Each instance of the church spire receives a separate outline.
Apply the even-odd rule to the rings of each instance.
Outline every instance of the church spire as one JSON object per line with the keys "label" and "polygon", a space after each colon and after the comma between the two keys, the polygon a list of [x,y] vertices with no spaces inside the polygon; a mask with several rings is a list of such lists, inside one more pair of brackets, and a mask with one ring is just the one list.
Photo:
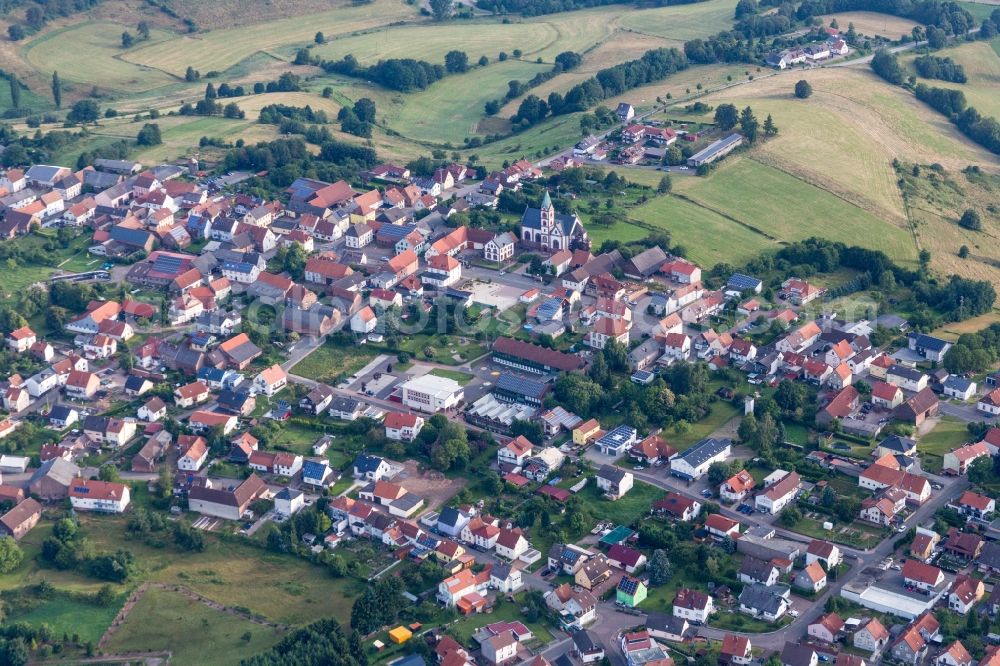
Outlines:
{"label": "church spire", "polygon": [[552,204],[549,192],[550,191],[546,190],[543,197],[540,208],[544,210],[544,209],[548,209],[552,207]]}

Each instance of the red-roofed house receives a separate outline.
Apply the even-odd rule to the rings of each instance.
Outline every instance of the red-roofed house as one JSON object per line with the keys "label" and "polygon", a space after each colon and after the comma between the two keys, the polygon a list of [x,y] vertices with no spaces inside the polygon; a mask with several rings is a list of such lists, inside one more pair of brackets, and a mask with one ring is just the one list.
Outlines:
{"label": "red-roofed house", "polygon": [[734,538],[738,536],[740,532],[740,523],[719,514],[710,514],[706,520],[705,527],[711,535],[721,538]]}
{"label": "red-roofed house", "polygon": [[424,419],[417,415],[411,413],[395,412],[389,412],[384,419],[385,433],[387,438],[398,441],[412,441],[419,433],[424,424]]}
{"label": "red-roofed house", "polygon": [[742,501],[755,486],[755,479],[745,470],[741,470],[720,485],[719,489],[720,497],[723,501],[732,502],[737,502]]}
{"label": "red-roofed house", "polygon": [[876,381],[872,383],[871,400],[872,404],[878,407],[889,409],[893,409],[902,404],[904,397],[903,391],[898,386],[882,381]]}
{"label": "red-roofed house", "polygon": [[723,638],[722,645],[720,651],[720,662],[740,666],[745,666],[751,663],[753,659],[752,648],[751,643],[748,637],[734,634],[726,634]]}
{"label": "red-roofed house", "polygon": [[838,639],[845,626],[845,622],[835,613],[827,613],[808,626],[807,633],[808,635],[817,639],[831,644],[835,643]]}
{"label": "red-roofed house", "polygon": [[974,444],[969,444],[955,449],[945,454],[943,458],[942,470],[946,473],[961,475],[967,473],[969,466],[978,458],[991,456],[988,446],[981,441]]}

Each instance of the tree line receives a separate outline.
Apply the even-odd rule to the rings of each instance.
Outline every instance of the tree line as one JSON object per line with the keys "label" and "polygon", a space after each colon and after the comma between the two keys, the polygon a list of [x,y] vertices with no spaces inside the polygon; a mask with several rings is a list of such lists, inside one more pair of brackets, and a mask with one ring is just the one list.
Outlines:
{"label": "tree line", "polygon": [[1000,324],[995,323],[982,330],[975,333],[963,334],[948,351],[944,357],[943,364],[948,371],[956,374],[985,371],[995,366],[1000,356]]}
{"label": "tree line", "polygon": [[[914,91],[917,98],[949,118],[968,138],[994,153],[1000,154],[1000,121],[991,116],[984,116],[974,107],[968,106],[963,91],[931,87],[921,83],[915,86]],[[905,74],[895,55],[881,49],[871,60],[872,71],[891,84],[900,85],[904,84]]]}
{"label": "tree line", "polygon": [[961,64],[957,63],[950,57],[942,57],[931,55],[925,55],[915,59],[914,64],[919,75],[925,78],[960,83],[966,83],[967,79],[964,68]]}
{"label": "tree line", "polygon": [[323,664],[327,666],[367,666],[368,661],[365,655],[365,648],[359,635],[355,632],[347,634],[335,619],[323,619],[298,629],[287,635],[276,645],[265,652],[241,661],[241,666],[299,666],[305,664]]}
{"label": "tree line", "polygon": [[[925,250],[921,252],[919,270],[910,270],[899,266],[881,251],[838,243],[815,237],[788,245],[777,252],[772,267],[783,267],[790,274],[804,274],[810,271],[831,272],[839,268],[850,268],[869,275],[873,284],[884,285],[887,280],[911,289],[911,298],[899,307],[912,309],[911,324],[916,328],[931,330],[948,321],[958,321],[983,314],[991,310],[996,300],[996,292],[989,281],[972,280],[952,274],[943,282],[929,275],[927,269],[931,254]],[[757,264],[754,268],[765,268]]]}
{"label": "tree line", "polygon": [[914,90],[916,97],[947,117],[969,138],[992,152],[1000,154],[1000,123],[992,116],[983,117],[975,107],[968,106],[963,91],[928,86],[921,83]]}
{"label": "tree line", "polygon": [[249,183],[250,187],[281,188],[288,187],[297,177],[307,177],[332,182],[342,178],[352,179],[361,171],[371,168],[377,164],[377,156],[374,149],[331,139],[321,144],[319,156],[312,155],[303,140],[296,138],[286,138],[257,144],[253,146],[238,145],[227,152],[220,167],[227,171],[246,170],[254,172],[267,171],[266,180],[255,180]]}
{"label": "tree line", "polygon": [[446,75],[446,66],[409,58],[396,58],[384,60],[367,67],[361,65],[353,55],[349,54],[338,61],[324,61],[321,66],[328,73],[336,73],[357,78],[369,79],[389,89],[405,92],[425,89]]}

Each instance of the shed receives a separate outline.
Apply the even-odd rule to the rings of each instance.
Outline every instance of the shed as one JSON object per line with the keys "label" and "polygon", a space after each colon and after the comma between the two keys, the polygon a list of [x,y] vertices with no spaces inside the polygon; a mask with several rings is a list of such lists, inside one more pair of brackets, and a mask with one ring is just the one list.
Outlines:
{"label": "shed", "polygon": [[387,632],[391,641],[397,644],[402,644],[408,641],[412,636],[412,632],[404,626],[399,626]]}

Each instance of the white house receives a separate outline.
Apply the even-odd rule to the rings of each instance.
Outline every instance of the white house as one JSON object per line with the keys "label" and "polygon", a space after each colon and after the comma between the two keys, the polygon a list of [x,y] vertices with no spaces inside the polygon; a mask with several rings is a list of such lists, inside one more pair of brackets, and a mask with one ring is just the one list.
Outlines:
{"label": "white house", "polygon": [[418,435],[424,424],[424,419],[416,414],[397,412],[390,412],[384,419],[385,434],[387,439],[398,441],[411,441]]}
{"label": "white house", "polygon": [[200,470],[208,458],[209,452],[206,440],[202,437],[195,437],[184,442],[177,460],[177,466],[179,470],[185,471],[196,472]]}
{"label": "white house", "polygon": [[813,539],[808,546],[806,553],[806,564],[810,564],[818,561],[828,570],[835,568],[843,561],[840,549],[835,545],[829,542],[817,539]]}
{"label": "white house", "polygon": [[519,469],[523,467],[525,462],[533,453],[533,445],[528,439],[523,436],[518,436],[499,448],[497,452],[497,461],[499,466],[508,465],[515,469]]}
{"label": "white house", "polygon": [[778,481],[774,482],[756,497],[756,508],[764,513],[777,514],[786,506],[795,499],[801,487],[801,480],[796,472],[790,472],[781,477]]}
{"label": "white house", "polygon": [[613,465],[602,465],[597,475],[596,479],[597,487],[604,492],[605,497],[614,500],[621,498],[631,490],[634,484],[634,477],[632,473]]}
{"label": "white house", "polygon": [[365,335],[375,330],[378,322],[377,317],[373,309],[369,306],[365,306],[353,315],[350,321],[350,327],[353,332]]}
{"label": "white house", "polygon": [[278,363],[262,371],[254,380],[254,387],[256,391],[270,397],[277,393],[287,385],[288,379],[288,375]]}
{"label": "white house", "polygon": [[130,491],[126,484],[78,478],[73,480],[70,484],[68,492],[72,507],[76,510],[112,513],[123,513],[130,502]]}
{"label": "white house", "polygon": [[673,601],[673,615],[690,621],[703,624],[707,623],[709,617],[714,611],[714,602],[711,596],[703,592],[688,588],[682,588],[677,591]]}
{"label": "white house", "polygon": [[530,548],[530,544],[519,528],[513,529],[501,529],[495,544],[495,552],[497,556],[512,561],[516,560]]}

